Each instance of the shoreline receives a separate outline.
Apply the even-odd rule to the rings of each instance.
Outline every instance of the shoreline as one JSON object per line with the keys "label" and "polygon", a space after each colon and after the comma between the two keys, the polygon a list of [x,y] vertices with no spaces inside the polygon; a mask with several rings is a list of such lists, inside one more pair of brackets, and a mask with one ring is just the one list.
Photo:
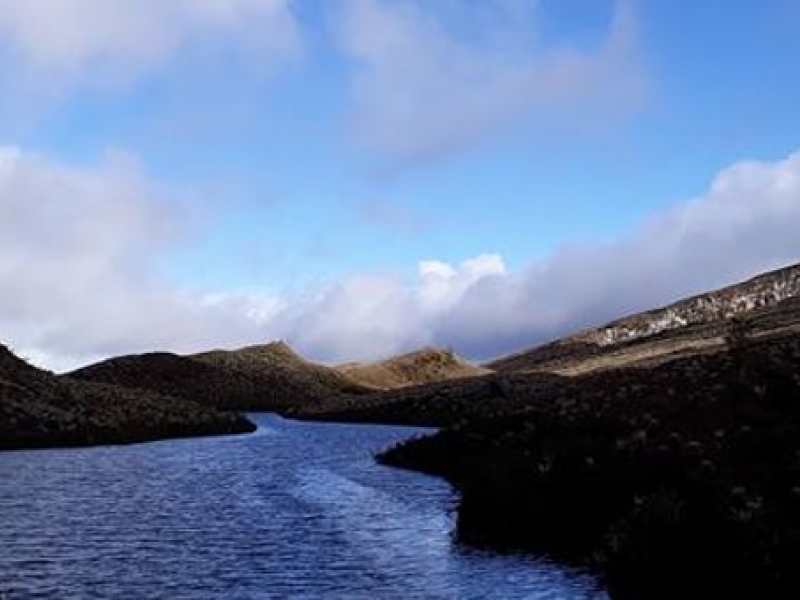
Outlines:
{"label": "shoreline", "polygon": [[526,409],[448,427],[433,435],[399,444],[376,457],[381,464],[414,470],[447,479],[459,491],[456,538],[474,546],[527,551],[600,572],[613,598],[651,598],[738,597],[752,593],[752,597],[779,598],[784,587],[800,593],[800,577],[796,572],[800,551],[800,338],[789,336],[781,340],[751,341],[739,354],[731,352],[680,359],[652,369],[625,369],[576,378],[571,386],[530,401]]}

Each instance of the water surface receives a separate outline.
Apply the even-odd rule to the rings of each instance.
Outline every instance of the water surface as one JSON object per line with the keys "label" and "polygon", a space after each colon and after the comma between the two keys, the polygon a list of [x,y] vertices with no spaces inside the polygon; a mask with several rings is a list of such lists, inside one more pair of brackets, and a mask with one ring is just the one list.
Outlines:
{"label": "water surface", "polygon": [[300,423],[269,415],[254,415],[260,430],[254,435],[170,441],[128,446],[0,453],[0,598],[7,600],[34,598],[160,598],[200,600],[205,598],[260,599],[282,598],[403,599],[413,598],[534,600],[605,599],[588,577],[524,556],[500,556],[464,548],[452,542],[454,495],[448,484],[435,478],[375,465],[372,453],[417,432],[407,428]]}

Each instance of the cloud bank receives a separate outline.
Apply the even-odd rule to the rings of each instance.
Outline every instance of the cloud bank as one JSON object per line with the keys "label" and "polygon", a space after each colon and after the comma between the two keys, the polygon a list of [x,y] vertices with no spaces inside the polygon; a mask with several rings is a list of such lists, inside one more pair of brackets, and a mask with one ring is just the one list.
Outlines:
{"label": "cloud bank", "polygon": [[627,314],[655,307],[685,296],[738,281],[765,270],[800,262],[800,151],[778,162],[743,161],[720,172],[703,195],[651,216],[627,236],[603,245],[580,245],[564,248],[518,272],[509,272],[498,255],[485,255],[456,266],[433,261],[421,264],[416,278],[412,281],[372,277],[343,282],[297,310],[304,316],[283,332],[307,353],[342,360],[353,356],[384,355],[426,344],[449,346],[474,359],[485,359],[516,351]]}
{"label": "cloud bank", "polygon": [[194,295],[175,288],[160,277],[158,259],[185,236],[178,204],[145,175],[132,157],[111,151],[99,165],[81,168],[57,163],[40,156],[28,154],[15,147],[0,147],[0,338],[32,358],[58,369],[100,356],[158,348],[191,349],[203,344],[210,346],[254,339],[257,335],[247,298],[224,299]]}
{"label": "cloud bank", "polygon": [[158,259],[182,239],[180,210],[129,156],[112,153],[98,165],[77,168],[8,147],[0,149],[0,339],[55,369],[110,355],[156,349],[187,351],[238,345],[283,338],[314,359],[332,361],[376,358],[427,344],[447,345],[473,358],[485,358],[520,349],[576,329],[800,260],[800,152],[775,162],[743,161],[720,172],[703,195],[653,216],[628,235],[611,243],[564,248],[520,271],[510,272],[499,255],[489,253],[456,265],[434,260],[421,263],[414,277],[381,273],[357,275],[328,286],[297,294],[201,292],[180,289],[159,275]]}

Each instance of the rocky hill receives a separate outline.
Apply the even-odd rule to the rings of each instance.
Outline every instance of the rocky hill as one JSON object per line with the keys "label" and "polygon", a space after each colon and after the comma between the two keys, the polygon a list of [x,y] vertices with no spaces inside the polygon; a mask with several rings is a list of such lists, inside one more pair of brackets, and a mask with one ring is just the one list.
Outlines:
{"label": "rocky hill", "polygon": [[337,370],[348,378],[365,386],[377,389],[392,389],[454,379],[464,378],[486,374],[489,370],[471,364],[450,350],[431,348],[425,348],[420,350],[381,361],[369,363],[352,363],[339,366]]}
{"label": "rocky hill", "polygon": [[34,368],[15,356],[5,347],[0,344],[0,449],[123,443],[175,437],[251,432],[255,429],[254,425],[238,414],[222,412],[188,400],[165,396],[148,391],[82,381],[65,377],[57,377],[51,373]]}
{"label": "rocky hill", "polygon": [[682,300],[661,308],[633,315],[487,364],[488,368],[501,372],[540,371],[568,374],[578,374],[595,370],[642,363],[650,365],[707,350],[719,349],[723,344],[728,321],[735,317],[760,320],[756,328],[759,335],[774,335],[798,327],[794,312],[794,303],[800,302],[800,265],[795,265],[759,275],[744,282]]}
{"label": "rocky hill", "polygon": [[155,353],[117,357],[78,370],[67,375],[71,378],[149,390],[158,393],[191,400],[219,408],[255,411],[278,411],[344,395],[356,395],[367,391],[330,368],[304,360],[282,342],[248,347],[232,351],[217,350],[185,357],[168,353]]}

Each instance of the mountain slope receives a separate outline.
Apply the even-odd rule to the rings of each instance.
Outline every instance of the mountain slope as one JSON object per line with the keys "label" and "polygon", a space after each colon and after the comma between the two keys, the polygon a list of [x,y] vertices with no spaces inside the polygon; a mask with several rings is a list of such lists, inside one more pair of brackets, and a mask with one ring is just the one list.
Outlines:
{"label": "mountain slope", "polygon": [[121,443],[176,437],[249,432],[256,428],[248,421],[235,413],[224,413],[191,401],[169,397],[146,391],[82,381],[54,375],[30,366],[15,356],[5,347],[0,344],[0,449]]}
{"label": "mountain slope", "polygon": [[427,348],[382,361],[370,363],[353,363],[342,365],[336,368],[343,375],[363,385],[377,389],[392,389],[440,381],[470,377],[486,374],[490,370],[472,365],[449,350]]}
{"label": "mountain slope", "polygon": [[488,363],[486,367],[501,372],[543,371],[570,375],[633,364],[654,364],[679,357],[721,348],[731,318],[737,317],[751,322],[758,335],[774,335],[800,327],[795,305],[800,301],[800,265],[794,265],[762,274],[743,282],[682,300],[661,308],[633,315]]}

